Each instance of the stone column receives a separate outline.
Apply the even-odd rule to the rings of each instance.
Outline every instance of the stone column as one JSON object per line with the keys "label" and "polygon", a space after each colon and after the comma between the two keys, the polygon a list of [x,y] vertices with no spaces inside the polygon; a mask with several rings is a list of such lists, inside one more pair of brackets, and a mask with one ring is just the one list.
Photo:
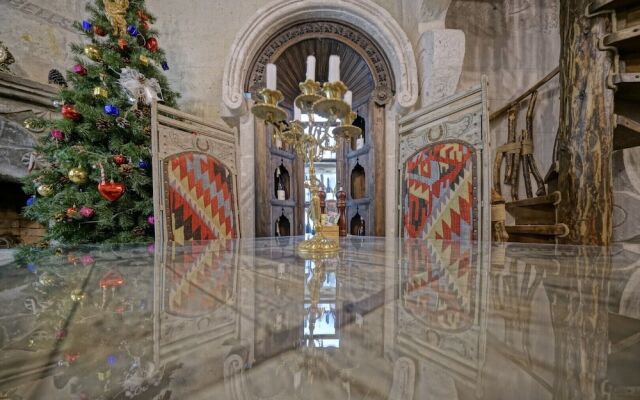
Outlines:
{"label": "stone column", "polygon": [[239,132],[239,147],[238,151],[239,165],[238,191],[239,195],[241,235],[245,238],[251,238],[255,237],[255,170],[255,155],[254,151],[255,145],[255,119],[252,113],[249,112],[240,117]]}
{"label": "stone column", "polygon": [[426,29],[421,33],[418,45],[418,51],[419,74],[421,93],[421,106],[425,107],[454,94],[457,88],[463,65],[465,50],[465,36],[463,31],[451,29],[436,29]]}

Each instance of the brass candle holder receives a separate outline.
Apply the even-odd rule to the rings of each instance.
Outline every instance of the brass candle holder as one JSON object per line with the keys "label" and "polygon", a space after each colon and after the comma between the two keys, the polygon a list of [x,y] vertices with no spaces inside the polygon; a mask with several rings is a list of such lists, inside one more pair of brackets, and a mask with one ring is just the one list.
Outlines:
{"label": "brass candle holder", "polygon": [[[278,138],[284,143],[291,145],[295,152],[309,164],[309,181],[304,184],[312,192],[309,210],[311,219],[317,228],[322,226],[319,191],[321,183],[316,175],[315,162],[320,160],[324,151],[336,151],[336,139],[342,138],[349,140],[362,134],[361,129],[352,125],[356,115],[352,110],[350,105],[343,100],[348,88],[342,81],[328,82],[321,86],[318,82],[309,79],[299,85],[301,93],[293,102],[308,118],[308,123],[296,120],[286,122],[287,113],[277,104],[284,99],[282,93],[276,90],[263,89],[260,94],[264,102],[254,105],[251,112],[258,118],[264,120],[274,128],[274,137]],[[309,258],[326,257],[339,251],[339,244],[337,240],[325,237],[321,231],[316,229],[316,236],[302,242],[298,247],[298,252],[301,256]],[[317,114],[326,120],[320,121],[313,117]]]}

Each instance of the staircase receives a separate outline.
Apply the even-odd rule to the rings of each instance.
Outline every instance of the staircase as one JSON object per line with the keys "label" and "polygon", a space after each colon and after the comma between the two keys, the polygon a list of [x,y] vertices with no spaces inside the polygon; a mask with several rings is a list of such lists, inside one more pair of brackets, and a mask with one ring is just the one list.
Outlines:
{"label": "staircase", "polygon": [[595,0],[591,8],[591,13],[611,12],[612,32],[603,38],[602,44],[614,54],[614,70],[610,81],[616,92],[615,96],[614,137],[614,151],[640,146],[640,0]]}
{"label": "staircase", "polygon": [[[640,0],[595,0],[588,11],[591,16],[609,14],[611,19],[612,32],[604,37],[601,42],[602,50],[611,52],[614,58],[614,66],[608,84],[615,93],[613,150],[616,151],[640,146]],[[530,243],[556,243],[558,239],[569,233],[567,226],[558,222],[557,207],[561,200],[557,187],[557,165],[555,165],[545,179],[547,194],[535,198],[529,194],[529,198],[505,203],[505,210],[512,218],[514,225],[504,226],[504,231],[508,236],[508,241]],[[552,78],[557,69],[517,99],[507,105],[493,115],[492,119],[505,112],[509,108],[516,106]],[[494,185],[500,193],[500,183],[496,184],[496,179],[500,180],[494,169]],[[506,144],[505,155],[509,151],[513,152],[513,144]],[[539,190],[537,194],[544,194]]]}
{"label": "staircase", "polygon": [[556,191],[548,195],[525,199],[506,203],[506,210],[514,219],[516,225],[506,226],[506,230],[509,236],[509,241],[513,242],[536,243],[555,243],[556,238],[564,236],[568,234],[568,227],[564,224],[557,223],[557,212],[556,208],[560,201],[560,193]]}

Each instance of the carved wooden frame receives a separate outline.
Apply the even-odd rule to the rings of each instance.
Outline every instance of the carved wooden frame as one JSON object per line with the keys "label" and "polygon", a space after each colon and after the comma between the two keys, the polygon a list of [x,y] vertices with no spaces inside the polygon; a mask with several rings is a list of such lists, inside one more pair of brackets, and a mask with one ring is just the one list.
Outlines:
{"label": "carved wooden frame", "polygon": [[467,91],[457,94],[428,107],[410,114],[400,119],[399,124],[400,139],[398,165],[398,207],[399,211],[398,222],[399,235],[403,237],[403,217],[404,171],[407,160],[420,151],[431,145],[442,143],[461,143],[470,147],[475,153],[474,177],[476,198],[475,202],[478,213],[476,217],[476,240],[480,242],[491,239],[490,230],[491,223],[489,190],[491,185],[489,122],[487,88],[487,78],[483,76],[481,84]]}
{"label": "carved wooden frame", "polygon": [[235,213],[234,220],[237,236],[241,236],[239,199],[237,155],[238,143],[238,135],[232,130],[222,125],[203,121],[196,117],[154,102],[152,106],[152,144],[154,189],[153,193],[154,205],[156,243],[164,244],[168,241],[169,216],[165,211],[165,197],[168,184],[165,180],[165,161],[168,157],[187,152],[195,152],[209,155],[215,158],[229,170],[232,175]]}

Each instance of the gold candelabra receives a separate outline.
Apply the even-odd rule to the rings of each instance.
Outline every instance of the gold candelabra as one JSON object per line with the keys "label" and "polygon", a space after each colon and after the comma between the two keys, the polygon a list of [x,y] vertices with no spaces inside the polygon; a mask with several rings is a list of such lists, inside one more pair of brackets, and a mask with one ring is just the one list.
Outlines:
{"label": "gold candelabra", "polygon": [[[263,101],[253,106],[252,113],[273,127],[273,140],[279,139],[283,143],[291,145],[296,154],[304,159],[304,162],[309,164],[309,179],[304,185],[310,189],[311,197],[309,213],[317,232],[313,238],[306,240],[299,245],[298,252],[302,255],[330,254],[340,249],[337,240],[326,238],[320,228],[323,224],[320,205],[319,188],[320,181],[315,172],[315,162],[321,160],[324,151],[336,152],[338,138],[350,140],[361,135],[361,128],[352,125],[357,113],[352,111],[351,106],[344,98],[348,88],[341,80],[321,84],[312,79],[308,79],[299,84],[301,94],[295,99],[294,104],[302,113],[307,115],[307,122],[296,119],[286,122],[287,114],[278,104],[285,98],[277,89],[263,89],[259,94]],[[315,117],[321,116],[324,120]]]}

